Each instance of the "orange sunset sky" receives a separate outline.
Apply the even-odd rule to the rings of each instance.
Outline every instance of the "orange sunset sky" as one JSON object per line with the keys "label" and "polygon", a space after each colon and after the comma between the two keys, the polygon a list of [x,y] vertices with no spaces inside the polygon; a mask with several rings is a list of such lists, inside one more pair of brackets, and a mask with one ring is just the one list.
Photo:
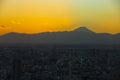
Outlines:
{"label": "orange sunset sky", "polygon": [[[68,31],[76,28],[81,26],[85,26],[94,31],[99,33],[101,32],[105,32],[114,34],[116,33],[120,33],[120,18],[119,13],[120,15],[119,8],[120,8],[119,3],[117,0],[1,0],[0,5],[0,35],[5,34],[11,32],[27,33],[31,34],[35,33],[46,32],[51,31],[49,32],[58,31]],[[77,24],[76,26],[71,26],[74,25]]]}

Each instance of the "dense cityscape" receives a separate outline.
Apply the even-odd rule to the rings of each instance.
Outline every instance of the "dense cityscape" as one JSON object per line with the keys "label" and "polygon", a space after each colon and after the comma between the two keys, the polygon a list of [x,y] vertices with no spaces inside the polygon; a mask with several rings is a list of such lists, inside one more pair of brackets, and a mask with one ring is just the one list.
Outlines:
{"label": "dense cityscape", "polygon": [[57,45],[53,46],[41,46],[17,47],[0,47],[0,80],[120,80],[120,50],[119,48],[109,47],[104,48],[100,47],[89,47],[71,46],[60,46]]}

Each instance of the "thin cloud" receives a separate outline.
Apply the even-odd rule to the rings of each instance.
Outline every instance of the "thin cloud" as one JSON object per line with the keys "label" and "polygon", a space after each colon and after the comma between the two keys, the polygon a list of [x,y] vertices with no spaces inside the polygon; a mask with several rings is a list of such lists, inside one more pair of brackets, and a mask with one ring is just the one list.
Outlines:
{"label": "thin cloud", "polygon": [[5,28],[3,29],[8,28],[8,26],[2,25],[0,25],[0,28]]}
{"label": "thin cloud", "polygon": [[18,25],[22,23],[20,22],[18,22],[13,20],[13,21],[10,22],[13,24],[18,24]]}

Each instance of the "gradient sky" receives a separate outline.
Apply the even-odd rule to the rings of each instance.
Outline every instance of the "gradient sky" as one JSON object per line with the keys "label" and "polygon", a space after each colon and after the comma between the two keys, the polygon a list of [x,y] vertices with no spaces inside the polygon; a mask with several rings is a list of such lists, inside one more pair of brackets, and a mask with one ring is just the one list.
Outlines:
{"label": "gradient sky", "polygon": [[[101,32],[116,33],[120,33],[120,15],[119,17],[120,11],[119,12],[120,7],[120,3],[118,1],[120,0],[1,0],[0,5],[0,34],[4,34],[10,32],[28,33],[32,34],[35,33],[46,32],[51,31],[49,32],[56,31],[60,31],[71,30],[77,27],[84,26],[85,26],[91,29],[96,32]],[[72,25],[76,25],[77,26],[72,26]]]}

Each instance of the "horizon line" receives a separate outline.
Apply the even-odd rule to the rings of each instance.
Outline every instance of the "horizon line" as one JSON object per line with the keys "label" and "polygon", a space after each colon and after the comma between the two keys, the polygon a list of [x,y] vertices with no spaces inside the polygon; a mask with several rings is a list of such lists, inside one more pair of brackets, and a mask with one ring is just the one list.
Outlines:
{"label": "horizon line", "polygon": [[97,34],[103,34],[116,35],[120,34],[120,33],[114,33],[114,34],[107,32],[96,32],[92,30],[87,27],[83,26],[79,27],[78,27],[74,29],[69,31],[70,30],[60,31],[48,31],[44,32],[32,33],[19,32],[9,32],[5,34],[1,35],[0,34],[0,38],[1,36],[5,36],[5,35],[13,33],[14,34],[19,34],[30,35],[34,35],[48,33],[56,33],[69,32],[73,32],[78,29],[85,28],[92,32],[96,33]]}

